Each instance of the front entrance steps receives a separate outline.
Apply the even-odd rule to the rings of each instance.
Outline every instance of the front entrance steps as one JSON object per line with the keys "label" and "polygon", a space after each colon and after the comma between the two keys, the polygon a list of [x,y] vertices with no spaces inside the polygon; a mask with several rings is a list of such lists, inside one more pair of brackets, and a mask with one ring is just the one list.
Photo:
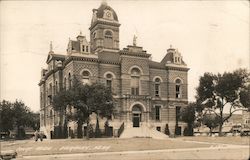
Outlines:
{"label": "front entrance steps", "polygon": [[145,125],[143,125],[139,127],[125,127],[123,132],[120,137],[121,138],[148,138],[161,139],[165,139],[169,137],[165,134],[156,130],[156,129],[149,127]]}

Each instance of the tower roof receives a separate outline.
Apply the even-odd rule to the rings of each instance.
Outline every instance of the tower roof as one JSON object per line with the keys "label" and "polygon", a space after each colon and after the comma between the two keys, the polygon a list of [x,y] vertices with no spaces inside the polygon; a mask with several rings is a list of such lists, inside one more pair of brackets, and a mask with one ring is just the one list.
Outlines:
{"label": "tower roof", "polygon": [[96,14],[97,18],[103,18],[104,14],[105,14],[105,10],[110,10],[113,14],[113,16],[114,20],[118,21],[118,18],[116,13],[113,8],[110,7],[106,2],[102,2],[99,8],[95,10],[98,12]]}

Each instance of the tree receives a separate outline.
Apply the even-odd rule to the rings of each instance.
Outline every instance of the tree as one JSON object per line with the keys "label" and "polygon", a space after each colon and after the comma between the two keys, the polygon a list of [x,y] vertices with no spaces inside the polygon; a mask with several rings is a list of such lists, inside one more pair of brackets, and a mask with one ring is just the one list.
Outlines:
{"label": "tree", "polygon": [[113,114],[113,99],[112,94],[109,88],[104,86],[104,85],[97,83],[96,83],[89,85],[88,84],[84,85],[81,83],[76,79],[74,79],[72,88],[69,89],[62,92],[55,96],[54,97],[53,101],[53,105],[55,109],[66,110],[67,107],[72,107],[76,109],[76,113],[71,117],[72,119],[77,121],[78,127],[78,133],[81,132],[81,127],[83,123],[87,123],[87,138],[89,138],[89,118],[90,114],[94,112],[95,113],[102,117],[112,118],[111,117],[112,112]]}
{"label": "tree", "polygon": [[[198,109],[205,114],[208,112],[211,112],[216,115],[219,119],[219,135],[222,136],[222,129],[223,123],[231,117],[234,112],[241,110],[245,107],[247,107],[242,104],[249,102],[250,98],[249,96],[243,96],[245,92],[249,92],[249,87],[245,87],[249,81],[249,75],[250,75],[248,71],[243,69],[239,69],[231,73],[226,72],[222,74],[218,74],[206,73],[201,77],[199,81],[199,85],[197,89],[197,95],[196,97]],[[229,113],[227,116],[223,115],[225,107],[229,107]]]}
{"label": "tree", "polygon": [[4,99],[1,103],[0,101],[0,112],[1,110],[0,117],[1,117],[0,120],[0,132],[10,132],[8,131],[13,129],[13,127],[14,122],[13,115],[12,104],[9,102],[5,100]]}
{"label": "tree", "polygon": [[249,84],[247,85],[243,88],[242,89],[239,95],[240,95],[241,103],[244,107],[245,106],[246,109],[247,107],[250,112],[250,99],[249,101],[250,97],[250,84]]}
{"label": "tree", "polygon": [[202,119],[202,123],[207,126],[210,130],[210,135],[212,135],[212,130],[217,127],[219,126],[220,122],[220,118],[214,114],[208,114],[204,115]]}
{"label": "tree", "polygon": [[4,100],[1,102],[0,103],[1,119],[0,123],[1,129],[1,131],[6,132],[8,132],[16,127],[17,129],[17,137],[20,138],[24,138],[25,136],[25,132],[24,128],[27,127],[31,127],[36,130],[39,125],[39,114],[36,114],[31,111],[29,107],[28,107],[21,101],[16,100],[14,103],[9,102],[9,101]]}
{"label": "tree", "polygon": [[[72,105],[72,102],[74,98],[74,95],[75,93],[71,91],[73,90],[62,90],[53,97],[52,105],[54,109],[54,110],[59,112],[59,126],[57,130],[55,131],[57,132],[59,132],[55,134],[59,136],[56,138],[66,138],[67,136],[67,126],[68,118],[72,118],[73,117],[68,117],[66,113],[66,109],[67,107]],[[64,123],[63,121],[64,119]],[[63,118],[64,117],[66,118]]]}
{"label": "tree", "polygon": [[195,113],[196,103],[190,103],[185,109],[181,110],[180,114],[181,116],[181,120],[187,123],[188,126],[187,127],[184,131],[185,135],[192,136],[193,134],[193,127],[195,119]]}

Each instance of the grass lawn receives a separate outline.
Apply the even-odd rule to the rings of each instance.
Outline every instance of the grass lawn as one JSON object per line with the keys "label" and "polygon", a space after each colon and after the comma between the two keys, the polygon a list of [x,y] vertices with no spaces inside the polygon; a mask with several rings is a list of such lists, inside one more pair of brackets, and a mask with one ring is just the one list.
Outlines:
{"label": "grass lawn", "polygon": [[75,139],[53,140],[46,140],[42,142],[36,142],[33,140],[14,141],[10,142],[1,142],[1,146],[2,150],[17,150],[18,156],[23,155],[35,155],[56,154],[79,153],[102,152],[126,151],[148,150],[167,149],[193,148],[200,147],[208,147],[212,145],[208,144],[200,144],[182,141],[183,140],[173,139],[160,140],[148,138],[121,139],[117,139],[109,138],[111,139],[105,138],[107,139],[92,139],[88,140],[82,139]]}
{"label": "grass lawn", "polygon": [[248,136],[243,137],[237,136],[220,137],[216,137],[198,136],[194,137],[196,136],[192,137],[179,137],[176,139],[187,141],[197,141],[202,142],[219,143],[227,144],[242,145],[248,145],[249,147],[250,143],[250,137]]}

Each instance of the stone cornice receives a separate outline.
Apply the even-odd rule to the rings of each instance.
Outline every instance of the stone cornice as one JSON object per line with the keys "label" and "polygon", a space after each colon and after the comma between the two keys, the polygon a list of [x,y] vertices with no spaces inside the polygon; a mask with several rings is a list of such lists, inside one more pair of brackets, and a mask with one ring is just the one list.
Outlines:
{"label": "stone cornice", "polygon": [[115,21],[110,21],[106,20],[96,19],[98,20],[94,22],[89,29],[91,30],[98,24],[110,25],[114,26],[119,27],[121,24]]}
{"label": "stone cornice", "polygon": [[120,54],[123,55],[127,55],[131,56],[142,57],[149,58],[151,55],[152,54],[148,54],[144,52],[130,52],[122,50],[121,52],[120,50]]}
{"label": "stone cornice", "polygon": [[168,70],[172,70],[185,71],[189,71],[190,68],[188,68],[184,66],[166,66],[167,71]]}
{"label": "stone cornice", "polygon": [[99,62],[98,58],[83,57],[74,57],[70,56],[72,57],[67,58],[64,63],[64,67],[70,62],[74,60],[78,61],[82,61],[95,62]]}

